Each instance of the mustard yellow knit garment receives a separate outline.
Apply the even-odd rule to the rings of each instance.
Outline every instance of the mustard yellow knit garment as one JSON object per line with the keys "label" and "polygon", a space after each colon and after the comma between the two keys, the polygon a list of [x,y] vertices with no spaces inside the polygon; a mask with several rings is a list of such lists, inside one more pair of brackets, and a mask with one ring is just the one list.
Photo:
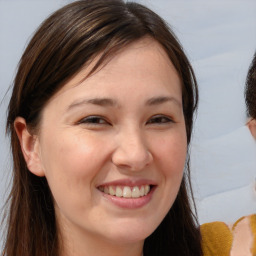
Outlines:
{"label": "mustard yellow knit garment", "polygon": [[215,222],[211,223],[207,223],[201,226],[202,242],[203,255],[206,256],[229,256],[232,244],[233,238],[232,233],[227,225],[223,222]]}
{"label": "mustard yellow knit garment", "polygon": [[252,250],[252,255],[255,256],[256,256],[256,215],[252,215],[250,218],[250,222],[253,236],[253,244],[252,248],[251,252]]}
{"label": "mustard yellow knit garment", "polygon": [[[246,246],[247,250],[251,253],[252,256],[256,256],[256,215],[250,215],[252,216],[243,217],[238,220],[231,228],[227,226],[224,222],[216,222],[203,224],[200,229],[202,236],[202,247],[204,256],[229,256],[232,249],[232,243],[236,244],[234,240],[234,236],[239,239],[235,241],[244,245],[244,242],[240,241],[240,238],[236,235],[239,234],[244,238],[243,232],[241,228],[244,224],[242,223],[249,220],[249,224],[247,229],[250,230],[248,240],[246,237],[246,241],[252,240],[250,247]],[[237,247],[234,246],[233,251],[237,252],[236,251]],[[240,249],[245,250],[239,244]],[[240,222],[242,225],[241,227]],[[240,228],[239,227],[240,224]]]}

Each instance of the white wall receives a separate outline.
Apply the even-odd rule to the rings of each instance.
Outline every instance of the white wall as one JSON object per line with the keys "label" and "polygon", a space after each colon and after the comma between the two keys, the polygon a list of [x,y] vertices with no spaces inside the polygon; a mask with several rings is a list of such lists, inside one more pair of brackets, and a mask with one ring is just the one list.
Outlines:
{"label": "white wall", "polygon": [[[200,94],[200,102],[192,146],[192,165],[193,181],[199,212],[200,221],[222,220],[230,222],[242,215],[256,212],[255,180],[256,174],[256,145],[245,125],[246,121],[245,108],[243,93],[245,79],[249,64],[256,48],[256,0],[222,0],[214,1],[182,0],[177,1],[167,0],[137,1],[147,5],[168,21],[179,38],[185,49],[195,69],[199,84]],[[58,0],[50,1],[0,0],[0,94],[2,99],[12,81],[18,61],[27,42],[35,28],[53,11],[68,1]],[[8,141],[5,137],[5,115],[8,98],[7,94],[0,107],[0,159],[1,163],[0,172],[0,203],[4,201],[4,192],[7,187],[10,168]]]}

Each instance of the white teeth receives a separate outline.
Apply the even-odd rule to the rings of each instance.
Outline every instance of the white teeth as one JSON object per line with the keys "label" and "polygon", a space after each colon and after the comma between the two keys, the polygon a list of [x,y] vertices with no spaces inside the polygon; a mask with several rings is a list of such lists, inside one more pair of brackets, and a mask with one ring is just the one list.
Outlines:
{"label": "white teeth", "polygon": [[105,186],[104,189],[104,193],[108,194],[109,192],[109,190],[107,186]]}
{"label": "white teeth", "polygon": [[145,191],[145,195],[147,195],[148,194],[150,190],[150,186],[149,185],[145,185],[145,189],[144,187]]}
{"label": "white teeth", "polygon": [[123,196],[123,192],[121,188],[122,187],[117,186],[116,189],[116,196],[118,197],[122,197]]}
{"label": "white teeth", "polygon": [[113,196],[114,194],[115,196],[115,191],[113,187],[111,186],[109,186],[109,194]]}
{"label": "white teeth", "polygon": [[150,185],[143,185],[141,186],[136,186],[132,187],[128,186],[100,186],[99,189],[100,191],[110,195],[112,196],[128,198],[137,198],[142,197],[148,194],[150,190]]}
{"label": "white teeth", "polygon": [[123,197],[127,198],[131,198],[132,192],[130,187],[126,186],[123,188]]}
{"label": "white teeth", "polygon": [[138,187],[136,186],[137,187],[133,187],[132,192],[132,196],[133,198],[137,198],[140,197],[140,191]]}
{"label": "white teeth", "polygon": [[144,196],[145,194],[144,190],[145,192],[144,186],[141,186],[140,191],[140,196]]}

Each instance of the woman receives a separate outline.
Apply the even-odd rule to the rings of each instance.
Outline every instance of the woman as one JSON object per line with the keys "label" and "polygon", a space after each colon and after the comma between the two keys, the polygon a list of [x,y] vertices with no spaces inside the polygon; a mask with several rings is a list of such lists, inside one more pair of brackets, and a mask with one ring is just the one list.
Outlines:
{"label": "woman", "polygon": [[[201,226],[201,230],[203,239],[202,245],[203,251],[203,255],[208,256],[215,256],[219,255],[228,256],[238,256],[242,255],[255,256],[256,254],[256,213],[248,216],[242,217],[233,224],[229,226],[223,222],[218,222],[206,223]],[[247,76],[245,91],[245,98],[247,109],[247,114],[249,118],[247,125],[253,137],[256,139],[256,54],[255,54],[249,69]]]}
{"label": "woman", "polygon": [[142,5],[115,0],[87,0],[75,2],[62,8],[49,17],[38,29],[22,56],[14,83],[13,91],[9,106],[7,129],[11,137],[14,175],[13,186],[11,193],[7,236],[3,255],[62,255],[135,255],[201,255],[200,236],[196,219],[190,205],[188,189],[190,185],[188,148],[190,141],[193,122],[193,114],[197,105],[197,83],[191,66],[175,36],[160,17]]}

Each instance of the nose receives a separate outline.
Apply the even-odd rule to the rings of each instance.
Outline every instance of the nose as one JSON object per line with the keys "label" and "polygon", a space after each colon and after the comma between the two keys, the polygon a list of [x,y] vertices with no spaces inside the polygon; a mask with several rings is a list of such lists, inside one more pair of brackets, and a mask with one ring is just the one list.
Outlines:
{"label": "nose", "polygon": [[153,161],[153,157],[148,147],[145,139],[142,135],[140,131],[136,130],[137,131],[131,131],[123,132],[118,135],[116,139],[116,148],[112,156],[112,162],[119,168],[132,171],[141,171]]}

